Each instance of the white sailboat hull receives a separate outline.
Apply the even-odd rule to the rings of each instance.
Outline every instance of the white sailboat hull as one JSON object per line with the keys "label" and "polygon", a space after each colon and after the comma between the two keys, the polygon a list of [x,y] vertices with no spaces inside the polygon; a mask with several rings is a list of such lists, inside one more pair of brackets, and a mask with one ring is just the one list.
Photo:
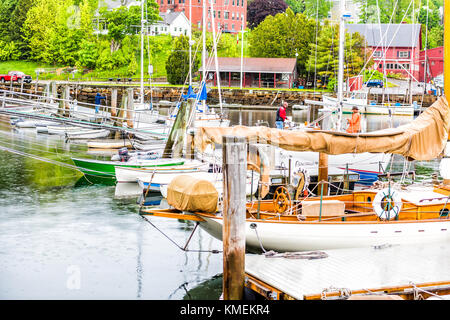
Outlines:
{"label": "white sailboat hull", "polygon": [[[435,221],[407,222],[394,221],[387,223],[347,223],[279,222],[248,220],[245,224],[246,244],[249,248],[260,249],[260,240],[265,250],[273,250],[278,252],[295,251],[303,251],[348,248],[387,245],[414,244],[450,241],[450,220]],[[217,239],[221,240],[223,221],[222,217],[212,218],[201,216],[206,221],[200,223],[201,227]],[[256,231],[249,226],[256,226]]]}
{"label": "white sailboat hull", "polygon": [[[130,168],[126,168],[116,167],[115,170],[116,178],[117,182],[132,182],[137,183],[139,179],[147,182],[151,180],[153,181],[164,182],[170,181],[176,176],[181,174],[190,173],[196,173],[208,170],[209,164],[194,160],[195,161],[186,161],[183,165],[179,166],[174,166],[169,169],[165,168],[156,168],[149,170],[141,170]],[[155,191],[159,191],[159,187],[158,189]]]}

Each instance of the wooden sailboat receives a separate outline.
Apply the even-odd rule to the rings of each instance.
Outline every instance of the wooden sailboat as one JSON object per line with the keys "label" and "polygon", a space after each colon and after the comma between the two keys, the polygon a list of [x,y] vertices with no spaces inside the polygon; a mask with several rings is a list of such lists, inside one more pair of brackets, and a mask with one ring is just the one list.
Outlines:
{"label": "wooden sailboat", "polygon": [[[264,250],[287,251],[296,251],[352,247],[390,245],[446,241],[450,240],[450,222],[449,213],[450,185],[442,185],[415,190],[390,187],[381,190],[373,189],[352,192],[348,195],[300,197],[293,201],[289,193],[282,189],[276,191],[272,201],[253,201],[247,204],[246,217],[246,243],[249,248]],[[368,134],[350,134],[327,131],[295,132],[262,127],[203,128],[198,137],[197,145],[201,148],[210,143],[218,143],[223,136],[244,136],[250,141],[257,137],[271,144],[276,144],[282,148],[290,150],[319,151],[334,154],[346,153],[353,149],[355,153],[372,152],[388,152],[419,160],[430,160],[438,157],[446,146],[450,123],[450,108],[445,98],[443,97],[411,123],[394,129],[382,130]],[[185,212],[176,208],[165,210],[144,210],[144,214],[166,217],[175,217],[199,222],[200,226],[216,238],[221,239],[222,235],[223,217],[220,212]]]}

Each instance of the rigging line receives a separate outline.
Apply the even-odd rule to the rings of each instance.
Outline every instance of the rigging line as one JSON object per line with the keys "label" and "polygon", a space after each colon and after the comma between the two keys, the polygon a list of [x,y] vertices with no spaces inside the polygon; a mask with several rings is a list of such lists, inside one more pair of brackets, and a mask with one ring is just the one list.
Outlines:
{"label": "rigging line", "polygon": [[[221,253],[224,251],[218,250],[203,250],[187,249],[187,244],[188,246],[189,240],[186,244],[184,248],[179,245],[165,233],[155,225],[148,219],[143,215],[141,213],[139,216],[147,222],[163,235],[165,237],[177,247],[181,250],[187,252],[198,252],[217,253]],[[195,231],[196,229],[192,230]],[[192,236],[193,232],[191,235]]]}
{"label": "rigging line", "polygon": [[[390,47],[398,32],[400,28],[400,25],[402,25],[404,20],[405,19],[411,5],[411,1],[407,9],[406,10],[404,15],[400,23],[401,24],[398,24],[397,28],[388,46],[386,47],[388,48]],[[369,59],[364,65],[358,76],[361,75],[362,70],[364,70],[369,62],[372,58],[374,54],[380,46],[380,44],[378,44],[373,51],[370,56]],[[385,32],[385,37],[387,34],[387,32]],[[399,0],[397,0],[396,5],[398,1]],[[381,39],[380,42],[382,41]]]}
{"label": "rigging line", "polygon": [[[316,3],[316,19],[315,46],[315,53],[314,72],[314,95],[315,95],[317,83],[317,58],[318,40],[318,26],[319,22],[318,15],[319,4],[319,0],[317,0]],[[342,1],[344,0],[340,0]]]}

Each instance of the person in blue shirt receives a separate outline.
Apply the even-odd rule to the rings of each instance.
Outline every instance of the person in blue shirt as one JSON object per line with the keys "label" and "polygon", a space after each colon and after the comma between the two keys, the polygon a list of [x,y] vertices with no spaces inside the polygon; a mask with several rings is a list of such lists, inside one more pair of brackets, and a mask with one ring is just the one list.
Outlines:
{"label": "person in blue shirt", "polygon": [[98,113],[99,112],[100,104],[101,106],[101,101],[102,99],[106,99],[106,97],[102,96],[101,95],[101,94],[97,92],[97,93],[95,97],[95,113]]}

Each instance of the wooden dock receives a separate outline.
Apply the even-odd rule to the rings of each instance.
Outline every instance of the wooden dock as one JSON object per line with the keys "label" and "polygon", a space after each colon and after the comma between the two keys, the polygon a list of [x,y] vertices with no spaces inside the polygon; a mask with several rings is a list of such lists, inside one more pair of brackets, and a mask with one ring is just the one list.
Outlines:
{"label": "wooden dock", "polygon": [[404,246],[397,246],[382,245],[378,247],[346,249],[340,249],[321,251],[321,255],[316,259],[272,257],[266,257],[262,254],[247,254],[245,268],[245,286],[255,292],[270,300],[307,300],[354,299],[375,299],[381,296],[392,298],[409,300],[418,299],[449,299],[450,289],[450,243],[435,243],[426,245]]}

